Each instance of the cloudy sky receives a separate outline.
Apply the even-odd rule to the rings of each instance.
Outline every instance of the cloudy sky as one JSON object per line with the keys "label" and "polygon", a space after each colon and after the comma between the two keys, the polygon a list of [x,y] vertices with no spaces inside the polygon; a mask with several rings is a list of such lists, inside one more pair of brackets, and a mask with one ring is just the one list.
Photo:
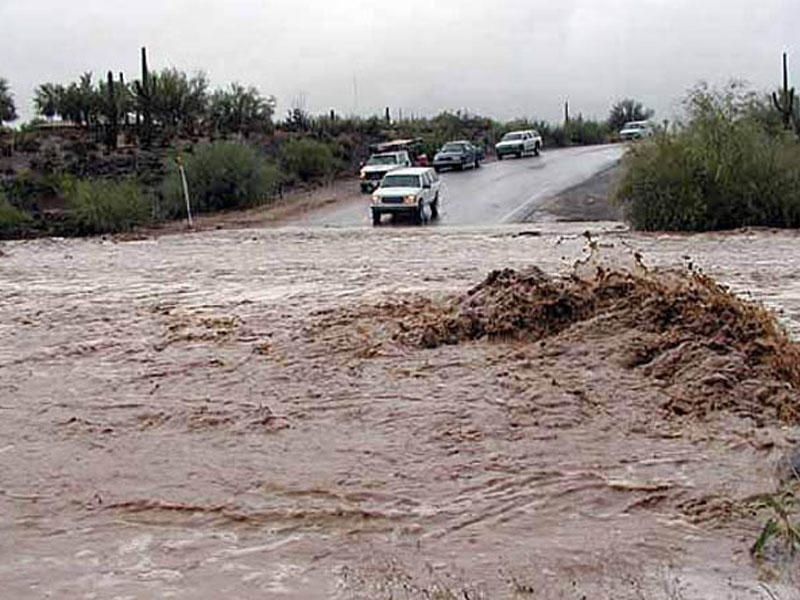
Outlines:
{"label": "cloudy sky", "polygon": [[278,97],[281,114],[293,104],[317,112],[333,108],[342,113],[372,114],[388,105],[405,113],[428,114],[461,108],[502,118],[525,116],[557,120],[568,97],[574,113],[604,117],[613,100],[632,95],[658,110],[659,117],[674,116],[685,90],[701,79],[720,84],[731,78],[747,79],[756,88],[770,87],[780,79],[780,52],[791,52],[794,80],[800,80],[800,0],[400,0],[87,0],[65,5],[62,0],[0,0],[0,75],[10,80],[22,117],[32,116],[31,99],[35,85],[47,81],[68,82],[89,69],[99,76],[109,69],[125,72],[129,80],[138,76],[138,49],[146,44],[152,68],[176,67],[189,71],[204,70],[215,86],[236,80]]}

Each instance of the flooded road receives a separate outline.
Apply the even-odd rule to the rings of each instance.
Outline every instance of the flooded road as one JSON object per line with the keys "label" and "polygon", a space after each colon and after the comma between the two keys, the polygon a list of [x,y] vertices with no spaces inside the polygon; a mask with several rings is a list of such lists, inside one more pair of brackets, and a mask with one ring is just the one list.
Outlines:
{"label": "flooded road", "polygon": [[[479,168],[462,172],[448,171],[442,173],[442,217],[431,225],[488,225],[521,222],[538,208],[541,203],[562,191],[582,182],[619,161],[626,148],[622,145],[601,146],[548,150],[539,157],[527,156],[520,159],[509,159],[485,163]],[[368,208],[371,196],[364,194],[321,210],[293,219],[291,225],[345,227],[372,224]]]}
{"label": "flooded road", "polygon": [[[768,598],[748,551],[758,533],[758,521],[730,516],[737,500],[775,488],[774,464],[800,437],[798,427],[718,413],[706,420],[669,420],[651,409],[666,391],[616,358],[615,339],[573,329],[545,344],[475,342],[424,350],[380,337],[388,322],[374,312],[355,322],[346,315],[413,293],[435,298],[466,290],[495,268],[537,266],[550,274],[567,272],[584,251],[583,225],[550,224],[480,228],[278,229],[196,233],[121,243],[98,240],[42,240],[0,245],[0,598],[582,598]],[[694,266],[775,309],[795,336],[800,336],[800,236],[793,232],[750,232],[691,236],[630,234],[613,224],[594,224],[599,244],[642,253],[649,265]],[[794,599],[798,595],[779,581],[768,584],[773,597]]]}

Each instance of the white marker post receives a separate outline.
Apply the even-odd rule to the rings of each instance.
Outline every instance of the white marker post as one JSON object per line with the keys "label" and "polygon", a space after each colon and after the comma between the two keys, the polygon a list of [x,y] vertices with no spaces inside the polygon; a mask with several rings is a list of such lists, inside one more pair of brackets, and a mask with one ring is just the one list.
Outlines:
{"label": "white marker post", "polygon": [[193,222],[190,201],[188,186],[181,155],[179,154],[176,158],[176,162],[178,166],[181,177],[187,212],[188,224],[190,228],[193,228]]}

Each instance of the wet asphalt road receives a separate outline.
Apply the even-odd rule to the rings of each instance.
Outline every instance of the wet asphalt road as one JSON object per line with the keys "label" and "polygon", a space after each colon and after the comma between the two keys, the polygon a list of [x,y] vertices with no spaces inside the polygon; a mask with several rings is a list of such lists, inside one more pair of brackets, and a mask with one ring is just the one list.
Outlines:
{"label": "wet asphalt road", "polygon": [[[520,222],[536,211],[541,204],[553,196],[590,178],[595,174],[611,166],[623,156],[625,146],[620,145],[560,149],[545,151],[539,157],[529,156],[485,163],[479,168],[461,172],[443,172],[441,196],[442,210],[436,225],[487,225]],[[368,208],[369,196],[355,191],[351,199],[303,216],[290,224],[301,226],[324,226],[345,227],[371,224]]]}

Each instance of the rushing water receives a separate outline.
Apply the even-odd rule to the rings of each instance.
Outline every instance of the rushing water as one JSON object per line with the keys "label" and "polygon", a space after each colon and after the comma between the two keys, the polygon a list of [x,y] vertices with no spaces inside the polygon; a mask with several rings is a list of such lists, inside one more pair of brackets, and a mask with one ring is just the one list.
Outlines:
{"label": "rushing water", "polygon": [[[619,367],[611,340],[567,338],[546,349],[518,344],[476,343],[427,351],[373,344],[379,320],[363,331],[357,326],[314,327],[340,309],[412,292],[436,295],[466,289],[493,268],[537,265],[549,273],[564,272],[584,251],[583,227],[549,224],[544,228],[327,230],[280,229],[205,233],[117,243],[109,240],[46,240],[0,244],[0,598],[396,598],[435,597],[523,597],[529,588],[552,598],[763,597],[747,552],[758,524],[716,522],[719,499],[744,497],[774,485],[770,464],[800,436],[794,428],[762,427],[724,416],[703,424],[668,423],[642,409],[661,392]],[[692,265],[773,308],[793,334],[800,337],[800,238],[793,232],[760,231],[690,236],[632,234],[594,226],[599,243],[641,253],[649,265]]]}

